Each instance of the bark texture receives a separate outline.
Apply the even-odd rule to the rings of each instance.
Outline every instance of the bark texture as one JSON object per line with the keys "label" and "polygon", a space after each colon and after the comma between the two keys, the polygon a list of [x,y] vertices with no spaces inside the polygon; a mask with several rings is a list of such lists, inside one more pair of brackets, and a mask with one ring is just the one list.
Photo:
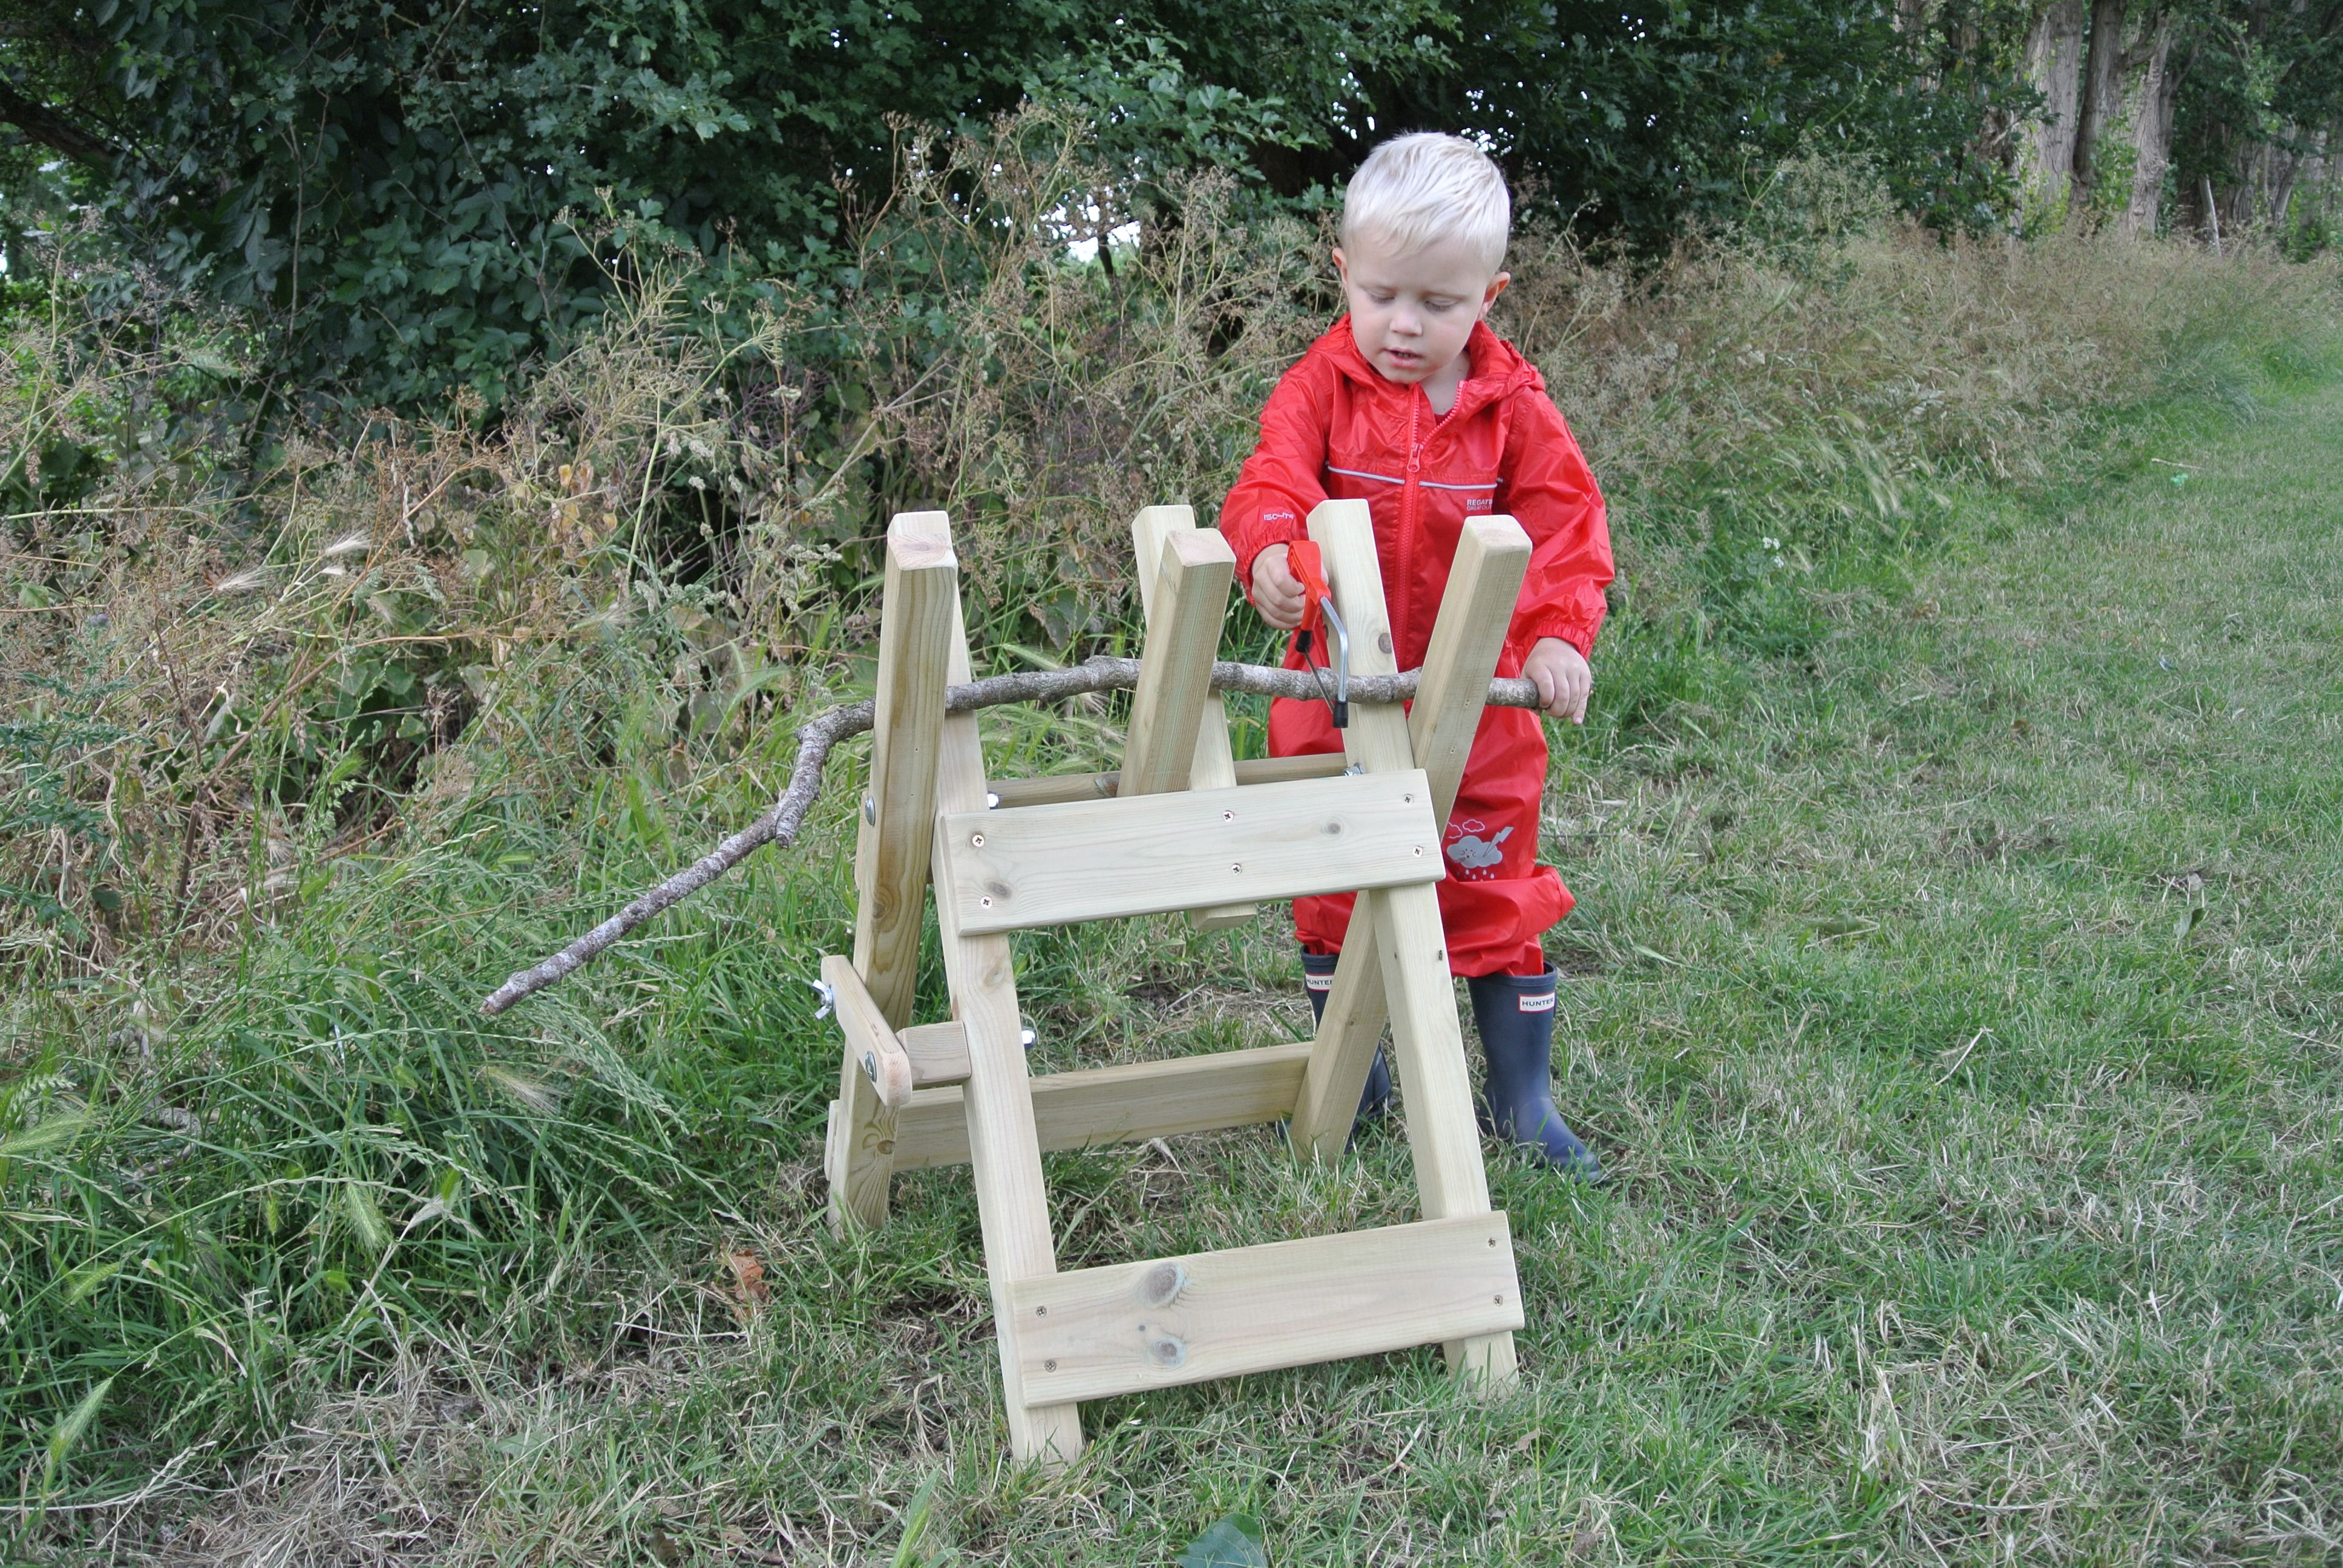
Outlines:
{"label": "bark texture", "polygon": [[2129,237],[2153,236],[2158,230],[2161,204],[2167,169],[2175,106],[2184,67],[2173,55],[2175,17],[2168,9],[2157,18],[2149,45],[2133,125],[2135,161],[2123,231]]}
{"label": "bark texture", "polygon": [[2026,44],[2026,68],[2029,80],[2045,100],[2025,144],[2027,158],[2025,185],[2038,200],[2054,201],[2065,194],[2071,181],[2087,13],[2085,0],[2052,0],[2037,15]]}
{"label": "bark texture", "polygon": [[2124,37],[2127,0],[2092,0],[2074,144],[2072,183],[2068,211],[2070,224],[2087,222],[2098,178],[2098,148],[2120,103],[2126,61]]}
{"label": "bark texture", "polygon": [[[867,700],[826,709],[799,729],[798,752],[788,786],[771,809],[690,866],[631,900],[617,913],[538,964],[516,972],[482,1002],[481,1013],[494,1017],[524,998],[557,983],[621,940],[628,931],[693,894],[765,845],[794,843],[806,814],[820,792],[827,759],[838,742],[871,728],[875,706]],[[959,713],[1011,702],[1047,701],[1137,686],[1141,660],[1101,657],[1068,668],[1000,676],[948,688],[946,711]],[[1213,666],[1213,689],[1315,701],[1323,692],[1310,672],[1222,661]],[[1352,678],[1347,694],[1353,703],[1403,703],[1414,696],[1417,671],[1393,676]],[[1490,706],[1537,708],[1535,686],[1526,679],[1492,679],[1486,699]]]}

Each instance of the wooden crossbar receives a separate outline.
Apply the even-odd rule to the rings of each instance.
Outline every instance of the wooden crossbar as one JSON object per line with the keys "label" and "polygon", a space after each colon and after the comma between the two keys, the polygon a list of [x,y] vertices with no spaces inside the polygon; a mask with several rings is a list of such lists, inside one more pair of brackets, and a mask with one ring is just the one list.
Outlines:
{"label": "wooden crossbar", "polygon": [[[1275,1121],[1291,1114],[1311,1047],[1303,1042],[1033,1077],[1030,1085],[1040,1148],[1055,1151],[1143,1141]],[[970,1151],[961,1092],[957,1087],[915,1091],[894,1121],[893,1167],[900,1171],[970,1162]]]}
{"label": "wooden crossbar", "polygon": [[1506,1217],[1499,1211],[1478,1215],[1078,1271],[1020,1282],[1008,1295],[1019,1319],[1019,1362],[1029,1397],[1072,1402],[1521,1329],[1524,1322]]}
{"label": "wooden crossbar", "polygon": [[939,820],[936,852],[938,898],[950,903],[964,932],[1007,931],[1245,901],[1440,880],[1443,872],[1428,779],[1412,771],[1032,808],[1014,812],[951,812]]}
{"label": "wooden crossbar", "polygon": [[[1120,793],[1121,771],[1108,771],[991,780],[988,788],[997,808],[1005,809],[1089,799],[1116,798]],[[1240,759],[1232,764],[1232,782],[1240,787],[1338,776],[1345,770],[1347,761],[1339,752],[1292,757]]]}

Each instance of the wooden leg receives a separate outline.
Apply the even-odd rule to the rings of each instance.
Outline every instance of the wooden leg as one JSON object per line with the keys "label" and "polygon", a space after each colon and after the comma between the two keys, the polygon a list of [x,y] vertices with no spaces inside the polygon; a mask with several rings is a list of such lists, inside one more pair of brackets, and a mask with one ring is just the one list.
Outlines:
{"label": "wooden leg", "polygon": [[[948,900],[937,900],[940,941],[954,1017],[965,1030],[970,1073],[961,1090],[1012,1452],[1019,1460],[1061,1467],[1079,1457],[1083,1445],[1077,1404],[1028,1405],[1017,1353],[1018,1328],[1012,1290],[1018,1282],[1053,1275],[1056,1264],[1009,937],[962,934]],[[977,714],[968,712],[945,719],[939,761],[937,806],[940,813],[984,809],[986,780]],[[964,627],[955,608],[948,674],[955,681],[970,678]]]}
{"label": "wooden leg", "polygon": [[[888,538],[871,765],[859,819],[856,935],[853,964],[886,1026],[908,1026],[919,964],[928,855],[931,840],[949,650],[957,612],[956,564],[944,513],[906,513],[893,518]],[[849,1028],[825,1167],[831,1227],[883,1224],[888,1213],[896,1119],[860,1065],[864,1049]]]}
{"label": "wooden leg", "polygon": [[[1439,910],[1432,886],[1416,886],[1362,893],[1361,908],[1370,908],[1381,953],[1383,989],[1391,1008],[1394,1048],[1406,1101],[1406,1121],[1424,1219],[1440,1220],[1486,1213],[1490,1205]],[[1511,1385],[1518,1364],[1510,1332],[1451,1342],[1446,1345],[1450,1364],[1457,1375],[1481,1377],[1491,1389]]]}
{"label": "wooden leg", "polygon": [[[1344,1152],[1387,1017],[1380,951],[1371,906],[1363,894],[1356,903],[1288,1132],[1293,1153],[1331,1161]],[[1413,1119],[1413,1085],[1407,1087],[1411,1124]]]}
{"label": "wooden leg", "polygon": [[[1133,518],[1131,528],[1144,615],[1148,618],[1151,658],[1154,620],[1165,575],[1153,567],[1164,558],[1165,545],[1173,534],[1197,532],[1192,508],[1183,506],[1153,506],[1142,508]],[[1203,698],[1187,787],[1198,790],[1229,788],[1238,782],[1222,695],[1208,689]],[[1250,902],[1189,910],[1190,921],[1200,930],[1221,930],[1250,922],[1258,911]]]}

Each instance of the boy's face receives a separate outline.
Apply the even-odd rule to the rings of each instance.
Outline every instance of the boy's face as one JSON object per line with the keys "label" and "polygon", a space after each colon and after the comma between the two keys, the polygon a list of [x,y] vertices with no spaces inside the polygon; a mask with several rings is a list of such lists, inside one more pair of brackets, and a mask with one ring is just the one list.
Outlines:
{"label": "boy's face", "polygon": [[1470,246],[1457,239],[1443,239],[1403,256],[1369,235],[1332,252],[1347,300],[1354,340],[1362,355],[1384,378],[1405,385],[1463,374],[1458,363],[1472,330],[1510,280],[1507,273],[1492,274]]}

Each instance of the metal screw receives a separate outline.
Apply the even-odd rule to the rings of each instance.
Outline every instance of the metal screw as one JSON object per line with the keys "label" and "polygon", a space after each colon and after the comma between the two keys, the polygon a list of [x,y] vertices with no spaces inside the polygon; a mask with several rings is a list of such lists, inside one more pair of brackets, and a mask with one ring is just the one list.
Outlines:
{"label": "metal screw", "polygon": [[988,792],[986,799],[988,809],[1000,808],[1001,799],[997,793]]}
{"label": "metal screw", "polygon": [[1493,1304],[1502,1304],[1502,1294],[1493,1295]]}
{"label": "metal screw", "polygon": [[1417,858],[1422,858],[1424,852],[1422,846],[1416,846],[1413,849],[1413,855]]}
{"label": "metal screw", "polygon": [[1054,1372],[1057,1369],[1058,1364],[1055,1359],[1045,1361],[1045,1371]]}
{"label": "metal screw", "polygon": [[1242,869],[1242,863],[1232,863],[1232,869],[1233,873],[1241,873]]}
{"label": "metal screw", "polygon": [[1232,810],[1224,810],[1222,814],[1222,819],[1224,822],[1232,822],[1234,814]]}
{"label": "metal screw", "polygon": [[1046,1316],[1047,1312],[1047,1306],[1041,1306],[1036,1309],[1036,1316]]}
{"label": "metal screw", "polygon": [[994,901],[988,896],[980,896],[980,908],[990,909]]}
{"label": "metal screw", "polygon": [[875,1085],[879,1077],[873,1052],[865,1052],[861,1059],[861,1064],[867,1075]]}
{"label": "metal screw", "polygon": [[862,810],[866,822],[875,826],[877,819],[877,805],[874,796],[867,792],[862,800]]}
{"label": "metal screw", "polygon": [[979,848],[984,847],[985,839],[984,835],[980,832],[972,835],[970,842],[972,847]]}

